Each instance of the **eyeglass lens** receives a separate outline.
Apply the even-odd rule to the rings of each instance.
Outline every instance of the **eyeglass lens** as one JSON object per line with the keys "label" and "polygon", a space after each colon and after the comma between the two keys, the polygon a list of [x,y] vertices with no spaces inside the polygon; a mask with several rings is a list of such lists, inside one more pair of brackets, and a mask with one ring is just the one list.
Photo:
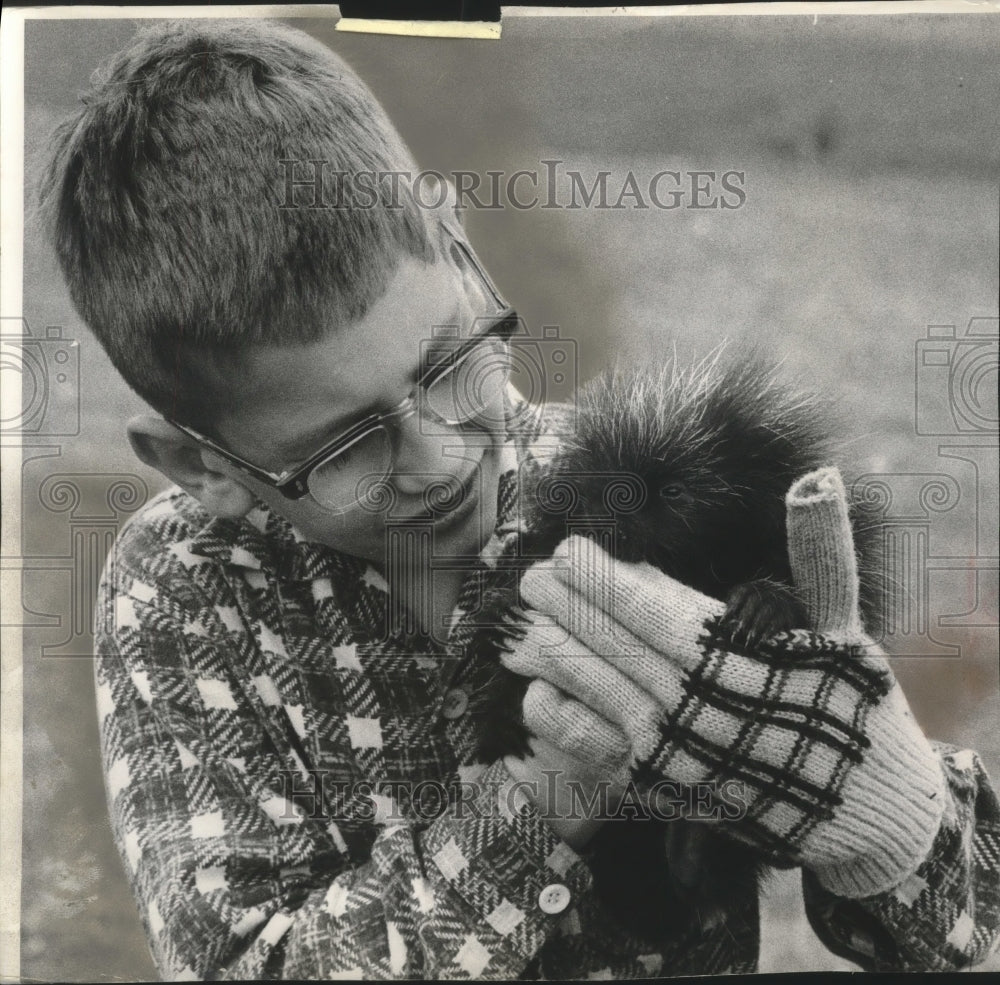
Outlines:
{"label": "eyeglass lens", "polygon": [[[503,396],[509,376],[509,357],[505,343],[497,338],[487,338],[425,389],[418,390],[419,426],[433,428],[436,423],[453,427],[473,420],[489,429],[503,424]],[[317,502],[329,509],[343,510],[359,502],[379,503],[383,497],[378,488],[392,470],[392,442],[384,426],[380,424],[346,449],[320,463],[311,473],[308,480],[309,491]]]}

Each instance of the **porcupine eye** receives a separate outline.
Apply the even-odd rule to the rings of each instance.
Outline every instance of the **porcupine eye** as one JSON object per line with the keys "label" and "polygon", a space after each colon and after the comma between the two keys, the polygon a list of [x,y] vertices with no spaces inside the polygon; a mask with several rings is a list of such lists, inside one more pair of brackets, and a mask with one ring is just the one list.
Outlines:
{"label": "porcupine eye", "polygon": [[686,489],[681,483],[673,482],[663,486],[659,491],[659,494],[662,499],[669,501],[676,501],[682,499],[686,493]]}

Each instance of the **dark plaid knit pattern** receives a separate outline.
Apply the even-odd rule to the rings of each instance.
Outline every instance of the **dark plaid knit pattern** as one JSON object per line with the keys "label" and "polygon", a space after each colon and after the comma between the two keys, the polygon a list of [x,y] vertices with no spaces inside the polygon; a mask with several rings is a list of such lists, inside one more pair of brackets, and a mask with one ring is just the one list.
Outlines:
{"label": "dark plaid knit pattern", "polygon": [[[863,656],[832,638],[802,629],[776,635],[749,650],[734,643],[730,636],[719,631],[718,620],[712,620],[700,642],[702,660],[683,680],[684,699],[661,723],[659,740],[649,756],[636,764],[633,771],[638,781],[650,784],[671,773],[672,761],[683,754],[703,765],[703,775],[710,780],[723,778],[740,782],[749,802],[749,811],[733,829],[774,863],[784,865],[802,863],[796,849],[811,831],[842,803],[840,793],[849,765],[859,763],[870,744],[865,727],[867,714],[888,692],[893,681],[884,660]],[[734,654],[762,667],[764,684],[759,693],[749,693],[726,686],[725,664]],[[778,807],[792,808],[797,818],[779,839],[761,820]],[[735,723],[724,741],[709,739],[700,722],[725,718]],[[782,762],[765,762],[757,751],[763,738],[770,738],[770,747],[787,747]],[[803,671],[812,670],[813,687],[802,688]],[[851,709],[849,720],[836,712],[843,708]],[[775,743],[774,735],[787,736],[786,743]],[[817,763],[822,764],[822,775],[815,774]]]}
{"label": "dark plaid knit pattern", "polygon": [[[469,619],[459,617],[446,648],[385,634],[387,602],[384,580],[368,564],[299,538],[285,522],[261,508],[239,522],[209,518],[187,495],[175,489],[157,497],[122,533],[106,569],[100,594],[96,676],[103,762],[113,831],[159,971],[166,978],[630,978],[754,970],[759,946],[757,899],[732,899],[727,918],[706,933],[687,930],[653,948],[634,939],[593,897],[588,867],[510,787],[510,777],[499,763],[484,768],[471,763],[476,739],[469,715],[445,716],[448,694],[475,688],[482,663],[464,651]],[[928,860],[899,890],[857,903],[812,893],[810,917],[827,945],[864,965],[922,968],[961,966],[981,954],[997,929],[997,801],[974,753],[949,750],[945,756],[954,803]],[[516,481],[511,471],[501,483],[498,539],[516,531]],[[466,582],[459,609],[471,614],[491,573],[487,558]],[[538,894],[553,883],[567,887],[570,903],[560,914],[544,912]],[[512,441],[522,462],[543,437],[529,429]],[[448,791],[448,801],[429,811],[419,798],[422,792]]]}

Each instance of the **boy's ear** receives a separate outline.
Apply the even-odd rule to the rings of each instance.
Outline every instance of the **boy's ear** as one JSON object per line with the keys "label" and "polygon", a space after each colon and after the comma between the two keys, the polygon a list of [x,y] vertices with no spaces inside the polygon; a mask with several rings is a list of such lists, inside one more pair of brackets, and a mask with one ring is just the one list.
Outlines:
{"label": "boy's ear", "polygon": [[211,467],[218,459],[203,449],[192,439],[163,419],[153,414],[142,414],[129,421],[127,427],[128,439],[136,455],[146,464],[157,470],[192,496],[212,515],[229,518],[241,518],[254,507],[257,498],[240,481]]}

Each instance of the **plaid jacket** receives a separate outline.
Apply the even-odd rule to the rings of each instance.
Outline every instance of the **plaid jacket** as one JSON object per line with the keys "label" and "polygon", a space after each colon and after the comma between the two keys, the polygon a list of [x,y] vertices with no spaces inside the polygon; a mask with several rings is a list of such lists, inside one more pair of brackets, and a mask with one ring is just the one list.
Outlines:
{"label": "plaid jacket", "polygon": [[[507,438],[496,533],[466,580],[449,639],[442,646],[385,633],[388,599],[382,577],[364,562],[303,540],[280,518],[261,507],[239,522],[212,518],[177,488],[159,495],[122,531],[104,574],[99,601],[96,676],[104,771],[112,826],[158,968],[165,978],[626,978],[755,970],[759,941],[757,897],[733,898],[726,918],[708,931],[681,933],[653,948],[632,937],[594,898],[587,862],[553,834],[512,783],[502,764],[472,765],[475,736],[465,707],[482,668],[464,645],[471,635],[466,620],[491,572],[489,560],[515,532],[517,467],[544,461],[545,428],[535,414],[532,425]],[[804,873],[805,901],[813,928],[830,949],[869,969],[939,969],[965,966],[985,956],[1000,920],[1000,808],[976,753],[938,745],[950,786],[951,802],[932,852],[895,891],[858,901],[833,898]]]}

